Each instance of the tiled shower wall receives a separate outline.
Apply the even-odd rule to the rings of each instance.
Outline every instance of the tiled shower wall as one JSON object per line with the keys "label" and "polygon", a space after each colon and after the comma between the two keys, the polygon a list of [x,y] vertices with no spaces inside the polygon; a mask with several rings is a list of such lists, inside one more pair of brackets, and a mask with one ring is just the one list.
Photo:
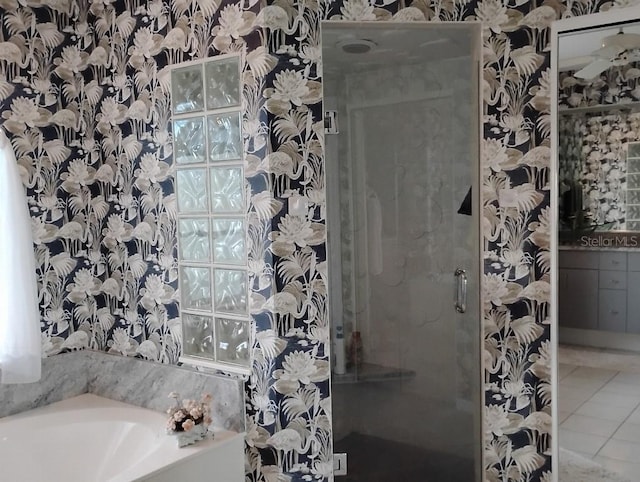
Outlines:
{"label": "tiled shower wall", "polygon": [[[15,149],[30,196],[43,315],[43,342],[47,355],[85,347],[175,364],[180,350],[176,300],[175,227],[167,64],[221,52],[248,51],[244,68],[244,131],[250,217],[250,267],[252,278],[252,307],[256,328],[253,375],[247,386],[248,460],[251,471],[248,480],[327,480],[331,471],[331,428],[324,214],[324,180],[319,29],[320,20],[481,21],[484,27],[484,134],[483,176],[485,274],[483,278],[485,354],[485,469],[487,480],[550,480],[549,216],[549,24],[556,18],[586,14],[631,3],[622,1],[504,2],[496,0],[450,2],[421,0],[375,3],[367,0],[243,2],[134,0],[36,2],[0,1],[0,112]],[[294,192],[305,196],[310,210],[306,216],[289,215],[286,200]]]}
{"label": "tiled shower wall", "polygon": [[[468,162],[477,154],[473,144],[472,94],[473,64],[469,56],[445,60],[427,60],[422,64],[383,66],[343,75],[339,82],[325,83],[325,93],[338,94],[340,135],[324,137],[328,153],[333,149],[339,155],[326,159],[327,171],[340,171],[339,186],[327,186],[328,199],[340,199],[342,228],[340,245],[331,244],[339,231],[329,224],[329,249],[333,260],[336,249],[341,249],[342,279],[329,293],[342,286],[343,311],[333,316],[344,317],[346,339],[354,328],[362,334],[364,362],[412,371],[412,378],[382,388],[378,383],[341,384],[332,386],[334,439],[338,440],[352,432],[416,445],[437,452],[455,452],[462,459],[472,459],[475,450],[468,429],[473,426],[472,414],[462,414],[454,409],[462,400],[475,407],[480,383],[477,376],[479,325],[465,321],[478,319],[478,313],[455,317],[451,300],[455,266],[465,267],[471,280],[478,276],[478,241],[471,217],[456,213],[474,178]],[[379,417],[382,407],[403,408],[391,417]],[[471,292],[467,303],[477,308],[478,297]],[[425,420],[424,427],[415,431],[415,420]],[[395,128],[394,139],[388,138]]]}

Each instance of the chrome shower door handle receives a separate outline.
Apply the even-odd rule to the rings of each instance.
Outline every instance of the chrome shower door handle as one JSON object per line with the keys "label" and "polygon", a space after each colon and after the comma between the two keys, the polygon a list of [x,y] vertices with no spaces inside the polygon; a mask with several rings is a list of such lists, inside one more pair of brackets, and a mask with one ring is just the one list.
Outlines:
{"label": "chrome shower door handle", "polygon": [[457,312],[462,313],[466,312],[467,288],[468,280],[467,275],[465,270],[459,268],[454,272],[455,280],[455,308]]}

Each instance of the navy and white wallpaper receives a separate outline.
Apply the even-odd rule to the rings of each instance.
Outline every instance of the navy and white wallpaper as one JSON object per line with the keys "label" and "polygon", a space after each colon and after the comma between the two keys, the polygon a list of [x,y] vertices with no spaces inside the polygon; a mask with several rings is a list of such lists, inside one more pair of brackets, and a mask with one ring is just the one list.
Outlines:
{"label": "navy and white wallpaper", "polygon": [[[254,367],[246,389],[248,481],[327,480],[331,477],[331,404],[329,382],[325,197],[321,95],[320,21],[327,19],[349,21],[482,21],[484,28],[484,78],[483,201],[485,410],[484,468],[486,480],[546,481],[551,479],[551,385],[549,211],[549,24],[557,18],[587,14],[636,2],[600,0],[549,2],[486,0],[447,2],[439,0],[238,1],[194,0],[38,1],[0,0],[0,113],[19,160],[32,211],[41,299],[43,343],[47,354],[88,348],[176,364],[181,347],[178,319],[175,224],[168,64],[224,52],[244,52],[244,123],[252,294],[251,307],[255,323]],[[287,200],[292,194],[305,195],[310,210],[305,217],[287,212]]]}
{"label": "navy and white wallpaper", "polygon": [[640,112],[611,111],[590,113],[580,112],[566,113],[559,118],[559,179],[568,188],[572,181],[580,184],[583,214],[591,225],[597,225],[604,229],[613,229],[627,231],[634,231],[638,228],[636,208],[632,206],[637,202],[634,192],[626,189],[631,188],[635,189],[638,183],[636,173],[638,169],[637,162],[633,160],[628,164],[629,143],[637,143],[640,139]]}
{"label": "navy and white wallpaper", "polygon": [[[575,77],[572,70],[560,72],[558,82],[559,104],[562,114],[559,119],[559,156],[560,180],[566,180],[565,187],[573,180],[579,183],[582,190],[583,212],[588,224],[602,226],[602,228],[635,231],[640,225],[637,221],[638,214],[635,207],[628,213],[627,187],[628,183],[627,155],[629,143],[638,141],[640,137],[639,115],[634,105],[632,111],[629,104],[640,101],[640,71],[638,62],[632,62],[626,65],[612,67],[594,79],[587,80]],[[586,112],[580,108],[613,105],[623,108],[604,111]],[[630,179],[635,188],[635,175]],[[635,197],[631,196],[630,203],[636,203]],[[635,164],[630,172],[635,173]]]}
{"label": "navy and white wallpaper", "polygon": [[575,71],[569,70],[559,73],[559,83],[558,96],[560,109],[594,106],[599,105],[624,104],[640,101],[640,62],[631,62],[625,65],[613,67],[605,71],[594,79],[582,79],[574,76]]}

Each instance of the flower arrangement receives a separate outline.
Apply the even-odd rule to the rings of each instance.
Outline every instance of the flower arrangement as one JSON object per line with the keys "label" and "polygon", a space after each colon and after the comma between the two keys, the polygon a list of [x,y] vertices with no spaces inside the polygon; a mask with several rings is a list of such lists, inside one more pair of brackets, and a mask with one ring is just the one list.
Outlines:
{"label": "flower arrangement", "polygon": [[194,443],[204,438],[212,421],[210,413],[211,409],[210,405],[212,398],[210,394],[204,394],[200,401],[187,399],[181,399],[179,394],[175,392],[171,392],[168,397],[175,400],[174,405],[167,410],[168,417],[166,428],[168,434],[176,435],[178,439],[178,444],[180,447]]}

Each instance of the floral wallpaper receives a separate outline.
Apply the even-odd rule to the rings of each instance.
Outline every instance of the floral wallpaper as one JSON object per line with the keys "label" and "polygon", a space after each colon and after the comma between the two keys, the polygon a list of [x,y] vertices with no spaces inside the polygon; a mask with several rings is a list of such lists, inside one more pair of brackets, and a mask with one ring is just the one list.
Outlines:
{"label": "floral wallpaper", "polygon": [[[482,283],[484,310],[485,407],[484,472],[486,480],[551,480],[551,386],[549,210],[549,25],[555,19],[629,5],[631,0],[536,2],[414,0],[410,1],[342,0],[321,2],[302,0],[246,1],[184,0],[48,1],[0,0],[0,116],[14,146],[30,198],[41,299],[43,343],[46,354],[88,348],[175,364],[181,349],[176,290],[175,219],[168,64],[228,52],[243,51],[243,121],[246,188],[249,201],[249,259],[255,338],[253,372],[246,386],[248,481],[327,480],[331,478],[331,403],[329,381],[325,200],[321,96],[322,83],[319,27],[321,20],[364,21],[482,21],[484,29],[483,62],[484,125],[482,183],[485,272]],[[303,195],[309,211],[304,215],[288,213],[288,198]]]}
{"label": "floral wallpaper", "polygon": [[639,115],[628,108],[606,112],[575,112],[570,109],[603,105],[624,105],[640,100],[640,86],[636,80],[640,77],[639,62],[633,62],[626,65],[612,67],[595,79],[587,80],[574,77],[574,71],[561,72],[559,76],[559,106],[564,112],[560,117],[559,156],[561,181],[578,180],[582,188],[583,210],[590,223],[607,226],[613,229],[626,230],[636,230],[640,225],[637,221],[636,195],[627,191],[629,178],[635,189],[636,165],[632,166],[628,177],[627,155],[629,143],[638,141],[639,134],[638,125]]}
{"label": "floral wallpaper", "polygon": [[615,66],[607,70],[594,79],[583,79],[574,77],[575,71],[568,70],[559,73],[559,103],[560,109],[592,106],[597,105],[622,104],[640,101],[640,62],[631,62],[622,66]]}
{"label": "floral wallpaper", "polygon": [[[561,223],[565,223],[565,227],[570,227],[572,216],[576,215],[577,211],[584,208],[581,202],[583,185],[581,180],[585,177],[585,164],[583,160],[583,141],[585,133],[586,116],[585,112],[568,115],[561,115],[558,119],[558,137],[559,203],[559,218]],[[593,213],[589,213],[589,219]]]}
{"label": "floral wallpaper", "polygon": [[[629,143],[636,142],[640,139],[640,114],[624,111],[607,113],[567,113],[560,117],[560,149],[559,154],[560,180],[569,184],[572,180],[580,183],[582,189],[583,209],[593,224],[601,225],[605,224],[612,229],[625,230],[636,229],[635,221],[627,221],[627,208],[628,202],[635,204],[635,194],[630,191],[629,200],[627,188],[636,188],[637,182],[634,174],[637,168],[634,164],[628,167],[627,158]],[[628,173],[630,173],[631,183],[628,182]]]}

